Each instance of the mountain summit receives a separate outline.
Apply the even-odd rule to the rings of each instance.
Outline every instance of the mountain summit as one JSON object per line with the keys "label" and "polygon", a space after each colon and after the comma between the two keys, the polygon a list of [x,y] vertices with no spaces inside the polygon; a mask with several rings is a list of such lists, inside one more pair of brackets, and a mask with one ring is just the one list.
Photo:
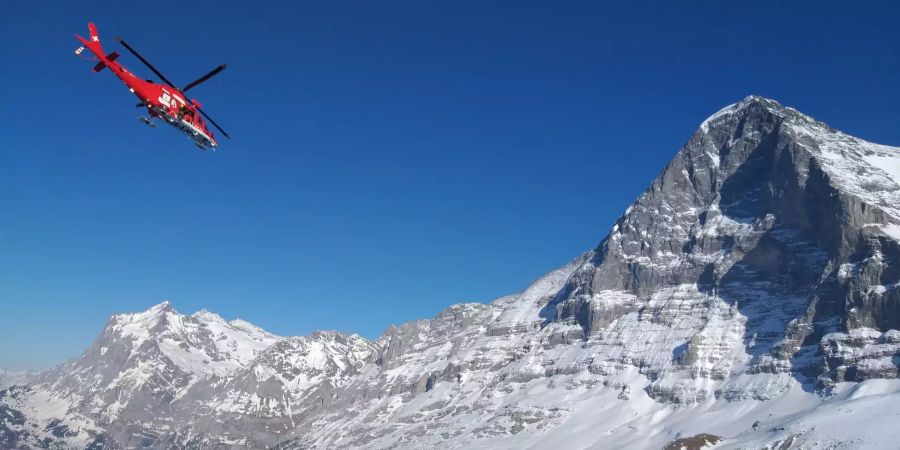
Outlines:
{"label": "mountain summit", "polygon": [[542,277],[522,292],[490,302],[453,305],[433,318],[391,327],[376,341],[330,331],[283,339],[242,321],[227,321],[205,310],[185,317],[165,302],[139,314],[113,316],[98,340],[79,359],[0,391],[0,447],[151,448],[651,448],[713,445],[717,448],[812,448],[851,442],[855,448],[894,446],[898,437],[875,419],[900,413],[900,176],[900,150],[854,138],[772,100],[752,96],[719,111],[704,121],[648,188],[615,223],[598,246]]}

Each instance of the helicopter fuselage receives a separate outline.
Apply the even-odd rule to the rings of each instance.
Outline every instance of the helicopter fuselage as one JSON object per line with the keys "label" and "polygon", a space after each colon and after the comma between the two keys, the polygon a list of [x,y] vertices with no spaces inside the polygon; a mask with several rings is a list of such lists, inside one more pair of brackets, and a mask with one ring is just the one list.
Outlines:
{"label": "helicopter fuselage", "polygon": [[[96,57],[98,62],[94,69],[95,73],[107,68],[141,101],[139,105],[147,108],[148,114],[152,117],[158,118],[173,126],[193,140],[195,144],[204,149],[210,148],[215,149],[218,144],[212,132],[207,129],[205,121],[198,111],[199,103],[195,100],[188,100],[178,89],[162,84],[140,78],[117,62],[118,54],[114,52],[107,55],[102,49],[94,28],[91,26],[91,41],[80,36],[76,36]],[[76,54],[80,55],[84,48],[76,49]]]}

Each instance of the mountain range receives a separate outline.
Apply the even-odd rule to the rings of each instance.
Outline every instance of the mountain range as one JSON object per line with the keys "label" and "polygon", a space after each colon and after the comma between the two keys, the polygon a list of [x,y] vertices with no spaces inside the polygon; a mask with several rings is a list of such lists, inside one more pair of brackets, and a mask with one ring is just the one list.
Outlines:
{"label": "mountain range", "polygon": [[181,449],[230,448],[322,449],[341,448],[754,448],[894,448],[900,435],[892,426],[900,406],[900,149],[871,143],[843,133],[774,100],[751,96],[708,117],[595,247],[536,280],[522,292],[485,303],[453,304],[433,318],[392,326],[376,340],[326,330],[300,337],[276,336],[240,319],[228,321],[207,310],[183,316],[167,301],[140,313],[113,315],[96,341],[79,358],[39,374],[0,374],[0,448]]}

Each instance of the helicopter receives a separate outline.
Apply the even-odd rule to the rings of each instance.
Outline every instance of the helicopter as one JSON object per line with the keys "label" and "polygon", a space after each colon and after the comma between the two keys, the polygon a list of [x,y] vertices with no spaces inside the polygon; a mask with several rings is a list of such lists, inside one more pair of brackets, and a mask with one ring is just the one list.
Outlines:
{"label": "helicopter", "polygon": [[[185,92],[208,80],[226,68],[226,64],[221,64],[206,74],[182,88],[178,87],[170,81],[142,56],[122,39],[116,36],[117,41],[152,71],[164,84],[140,78],[117,62],[120,55],[114,51],[108,54],[103,50],[96,26],[92,23],[88,23],[90,39],[86,39],[78,34],[74,35],[83,45],[75,50],[75,55],[97,63],[92,69],[95,73],[107,68],[127,86],[130,92],[137,96],[140,101],[136,106],[146,108],[148,116],[139,116],[138,119],[152,128],[157,127],[152,119],[158,119],[178,129],[189,138],[202,150],[210,149],[215,150],[219,145],[213,133],[207,127],[207,120],[227,138],[231,138],[208,114],[201,109],[201,104],[195,99],[188,100]],[[86,48],[94,57],[84,54]]]}

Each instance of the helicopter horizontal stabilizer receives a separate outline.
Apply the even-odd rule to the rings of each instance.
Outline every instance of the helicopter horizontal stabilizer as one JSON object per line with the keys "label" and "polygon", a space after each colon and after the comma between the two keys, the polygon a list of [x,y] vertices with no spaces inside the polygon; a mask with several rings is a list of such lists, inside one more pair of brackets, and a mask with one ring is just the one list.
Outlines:
{"label": "helicopter horizontal stabilizer", "polygon": [[[98,73],[108,66],[103,60],[94,66],[93,71]],[[106,56],[106,62],[110,62],[114,61],[120,56],[117,52],[113,51],[113,52]]]}

